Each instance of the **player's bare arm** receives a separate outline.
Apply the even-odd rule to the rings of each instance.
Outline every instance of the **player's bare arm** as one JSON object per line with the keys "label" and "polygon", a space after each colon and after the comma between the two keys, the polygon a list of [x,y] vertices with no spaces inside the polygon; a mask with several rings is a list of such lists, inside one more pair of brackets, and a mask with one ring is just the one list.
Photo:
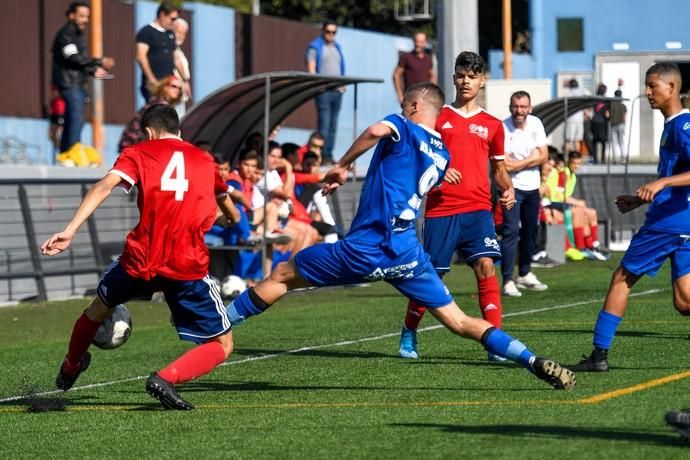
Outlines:
{"label": "player's bare arm", "polygon": [[145,43],[139,42],[136,45],[136,60],[140,65],[145,77],[147,81],[152,82],[156,81],[156,79],[149,62],[147,54],[149,49],[149,45]]}
{"label": "player's bare arm", "polygon": [[375,123],[369,127],[358,137],[336,165],[327,172],[324,178],[325,182],[322,193],[325,195],[332,193],[347,180],[347,173],[351,170],[354,163],[360,156],[373,147],[382,139],[393,135],[393,131],[391,127],[383,123]]}
{"label": "player's bare arm", "polygon": [[218,206],[223,213],[232,223],[236,223],[241,220],[241,216],[239,211],[230,198],[226,193],[220,197],[217,198],[217,202]]}
{"label": "player's bare arm", "polygon": [[393,74],[393,80],[395,89],[398,97],[398,102],[402,102],[404,94],[404,90],[403,79],[404,68],[397,64]]}
{"label": "player's bare arm", "polygon": [[62,232],[56,233],[41,245],[41,251],[43,255],[53,256],[62,252],[69,247],[74,236],[83,223],[85,222],[110,194],[114,188],[122,181],[121,177],[111,173],[109,173],[92,187],[82,201],[77,211],[72,219]]}
{"label": "player's bare arm", "polygon": [[504,162],[508,172],[517,172],[522,170],[540,166],[548,160],[548,150],[546,145],[534,148],[528,157],[522,160],[515,160],[506,155]]}
{"label": "player's bare arm", "polygon": [[641,186],[636,192],[638,197],[646,202],[650,202],[653,200],[657,193],[667,187],[688,186],[690,185],[690,172],[662,178]]}
{"label": "player's bare arm", "polygon": [[502,160],[491,160],[492,169],[495,181],[501,191],[501,195],[499,201],[504,208],[508,210],[512,208],[515,204],[515,194],[511,179],[506,168],[505,162]]}

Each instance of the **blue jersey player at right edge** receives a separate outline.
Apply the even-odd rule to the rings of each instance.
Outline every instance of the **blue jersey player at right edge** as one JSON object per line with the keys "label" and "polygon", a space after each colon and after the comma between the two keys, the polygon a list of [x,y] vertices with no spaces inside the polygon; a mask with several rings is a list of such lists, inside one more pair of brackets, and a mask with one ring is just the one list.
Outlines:
{"label": "blue jersey player at right edge", "polygon": [[690,111],[683,109],[680,97],[682,80],[679,67],[671,63],[658,63],[647,69],[645,82],[647,99],[653,109],[659,109],[665,118],[665,125],[661,138],[657,179],[640,187],[635,195],[618,197],[615,204],[623,214],[650,202],[644,224],[633,238],[618,268],[613,275],[603,309],[599,313],[595,326],[593,342],[594,350],[578,364],[569,367],[574,371],[604,372],[609,370],[608,353],[617,329],[625,313],[630,292],[635,283],[645,274],[654,276],[668,257],[671,262],[674,307],[683,315],[690,315]]}
{"label": "blue jersey player at right edge", "polygon": [[434,83],[420,83],[407,88],[402,103],[402,114],[393,114],[366,129],[338,162],[326,175],[324,193],[332,192],[345,182],[349,170],[356,159],[376,145],[363,188],[357,213],[345,238],[333,244],[320,244],[302,250],[290,261],[279,264],[269,277],[243,293],[228,306],[227,311],[231,323],[237,325],[251,316],[261,313],[292,289],[308,286],[328,286],[385,280],[410,299],[429,307],[431,314],[455,334],[481,342],[487,351],[519,363],[539,378],[559,389],[573,389],[576,383],[574,374],[554,361],[538,357],[519,341],[482,319],[469,317],[462,312],[452,298],[417,239],[415,223],[424,194],[444,180],[456,184],[460,179],[459,171],[448,168],[449,155],[438,134],[433,128],[444,101],[443,92]]}

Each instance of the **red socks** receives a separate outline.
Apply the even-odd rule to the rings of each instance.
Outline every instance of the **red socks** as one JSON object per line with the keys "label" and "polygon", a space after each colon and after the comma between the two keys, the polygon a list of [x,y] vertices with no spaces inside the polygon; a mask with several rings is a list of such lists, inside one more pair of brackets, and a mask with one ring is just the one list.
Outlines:
{"label": "red socks", "polygon": [[575,242],[575,247],[578,249],[583,249],[586,247],[585,245],[584,228],[580,227],[578,227],[573,229],[573,231]]}
{"label": "red socks", "polygon": [[492,276],[488,278],[478,280],[478,298],[480,308],[483,318],[497,328],[501,328],[502,310],[500,295],[500,290],[496,276]]}
{"label": "red socks", "polygon": [[87,351],[101,323],[93,321],[87,317],[83,312],[74,325],[70,341],[66,358],[65,369],[66,373],[73,374],[79,370],[81,362]]}
{"label": "red socks", "polygon": [[598,225],[596,224],[594,224],[590,226],[591,231],[590,235],[593,242],[598,242]]}
{"label": "red socks", "polygon": [[225,361],[225,353],[221,344],[213,341],[198,346],[188,351],[164,369],[158,372],[161,378],[173,384],[181,383],[195,379],[208,373],[220,364]]}
{"label": "red socks", "polygon": [[408,302],[408,306],[404,323],[406,328],[412,330],[416,330],[418,327],[427,309],[425,306],[422,306],[411,300]]}

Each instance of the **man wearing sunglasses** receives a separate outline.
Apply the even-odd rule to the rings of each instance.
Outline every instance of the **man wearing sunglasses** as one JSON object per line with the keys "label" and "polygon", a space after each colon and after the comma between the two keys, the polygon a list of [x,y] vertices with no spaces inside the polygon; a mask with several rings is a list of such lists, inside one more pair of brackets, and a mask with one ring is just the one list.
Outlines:
{"label": "man wearing sunglasses", "polygon": [[[142,70],[142,79],[140,90],[144,99],[147,103],[151,96],[147,85],[173,74],[176,66],[174,57],[176,47],[175,36],[172,30],[174,23],[179,17],[179,9],[166,0],[158,7],[156,20],[141,28],[136,36],[136,59]],[[184,69],[178,68],[179,75],[185,75]]]}
{"label": "man wearing sunglasses", "polygon": [[[310,42],[307,48],[305,57],[308,73],[338,77],[345,75],[345,62],[341,47],[335,40],[337,29],[335,22],[329,20],[323,23],[321,35]],[[322,155],[322,164],[333,164],[333,149],[335,142],[338,115],[341,107],[342,95],[345,90],[344,86],[321,93],[315,99],[318,117],[318,130],[325,138],[325,143]]]}

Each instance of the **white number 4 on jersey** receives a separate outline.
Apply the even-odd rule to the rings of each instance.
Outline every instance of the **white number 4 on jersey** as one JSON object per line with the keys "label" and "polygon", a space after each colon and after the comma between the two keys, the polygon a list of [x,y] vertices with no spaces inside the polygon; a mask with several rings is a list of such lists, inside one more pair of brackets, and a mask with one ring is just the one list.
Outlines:
{"label": "white number 4 on jersey", "polygon": [[189,182],[185,176],[185,169],[184,156],[182,152],[176,151],[167,165],[161,177],[161,191],[170,191],[175,192],[175,201],[182,201],[184,198],[184,193],[189,190]]}

